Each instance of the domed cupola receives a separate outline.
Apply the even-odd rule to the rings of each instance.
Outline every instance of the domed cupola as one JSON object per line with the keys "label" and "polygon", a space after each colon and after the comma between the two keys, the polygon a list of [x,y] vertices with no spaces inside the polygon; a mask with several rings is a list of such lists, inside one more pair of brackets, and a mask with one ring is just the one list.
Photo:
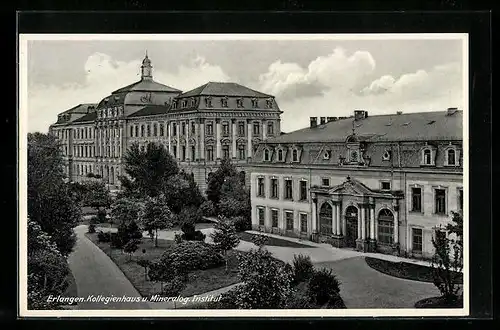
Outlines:
{"label": "domed cupola", "polygon": [[141,67],[141,80],[151,80],[153,79],[152,74],[152,69],[151,60],[148,58],[147,51],[144,59],[143,59]]}

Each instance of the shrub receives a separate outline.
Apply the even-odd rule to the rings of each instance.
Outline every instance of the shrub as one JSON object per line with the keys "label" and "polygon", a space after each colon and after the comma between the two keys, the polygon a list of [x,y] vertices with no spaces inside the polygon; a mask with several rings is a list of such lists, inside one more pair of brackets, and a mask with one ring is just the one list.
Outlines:
{"label": "shrub", "polygon": [[110,233],[110,239],[111,247],[120,249],[128,242],[124,242],[122,237],[117,233]]}
{"label": "shrub", "polygon": [[111,241],[111,233],[109,232],[105,232],[99,231],[97,237],[99,242],[106,243]]}
{"label": "shrub", "polygon": [[177,243],[181,243],[183,241],[182,234],[176,233],[175,232],[174,238],[174,242]]}
{"label": "shrub", "polygon": [[92,223],[88,225],[88,233],[94,233],[96,232],[96,228],[95,224]]}
{"label": "shrub", "polygon": [[192,224],[194,228],[195,223],[199,223],[203,221],[202,215],[202,210],[194,206],[189,206],[191,207],[186,207],[182,209],[181,210],[175,217],[174,221],[178,224],[182,225],[187,224]]}
{"label": "shrub", "polygon": [[127,226],[127,232],[129,239],[141,239],[143,236],[142,232],[139,227],[135,221],[131,221]]}
{"label": "shrub", "polygon": [[181,231],[182,229],[183,233],[181,237],[183,240],[190,241],[204,241],[206,237],[207,236],[200,231],[195,229],[195,224],[190,222],[186,222],[181,226]]}
{"label": "shrub", "polygon": [[314,271],[309,281],[308,286],[308,295],[311,300],[318,305],[323,305],[327,303],[332,302],[333,303],[336,298],[340,298],[340,283],[332,273],[329,269],[324,268],[322,269]]}
{"label": "shrub", "polygon": [[106,218],[107,213],[105,209],[99,209],[97,213],[97,220],[99,223],[103,223],[106,222],[107,219]]}
{"label": "shrub", "polygon": [[212,201],[204,201],[200,206],[200,210],[202,214],[203,215],[209,217],[215,216],[215,214],[216,214],[214,205]]}
{"label": "shrub", "polygon": [[135,239],[131,239],[123,246],[124,252],[129,254],[129,260],[131,260],[132,256],[132,255],[138,248],[140,241]]}
{"label": "shrub", "polygon": [[307,280],[311,277],[314,271],[314,267],[311,260],[310,256],[304,255],[298,254],[300,255],[294,255],[293,264],[294,284],[297,284]]}
{"label": "shrub", "polygon": [[236,230],[238,232],[249,230],[253,229],[252,228],[251,224],[251,220],[249,218],[241,216],[236,216],[238,217],[233,218],[233,222]]}
{"label": "shrub", "polygon": [[99,218],[96,216],[92,216],[89,221],[89,224],[94,224],[94,225],[99,223]]}
{"label": "shrub", "polygon": [[175,267],[179,269],[183,269],[185,272],[201,269],[208,269],[218,267],[224,264],[224,258],[213,245],[202,242],[180,242],[182,243],[169,245],[161,257],[159,262],[169,267]]}
{"label": "shrub", "polygon": [[297,285],[296,290],[292,293],[287,302],[286,308],[293,309],[316,309],[317,307],[311,300],[307,293],[307,288],[308,282],[302,282]]}

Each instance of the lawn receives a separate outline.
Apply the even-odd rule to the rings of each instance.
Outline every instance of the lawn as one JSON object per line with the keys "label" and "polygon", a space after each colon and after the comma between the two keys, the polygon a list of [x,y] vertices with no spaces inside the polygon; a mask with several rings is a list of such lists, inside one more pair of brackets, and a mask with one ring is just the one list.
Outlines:
{"label": "lawn", "polygon": [[[374,258],[366,257],[365,260],[368,265],[372,268],[382,273],[399,278],[432,283],[433,281],[433,268],[406,262],[392,262],[384,260]],[[463,277],[461,273],[457,275],[457,283],[463,283]]]}
{"label": "lawn", "polygon": [[254,234],[246,232],[239,232],[238,235],[242,241],[252,242],[252,238],[258,236],[263,236],[267,238],[265,245],[270,246],[286,247],[295,248],[315,248],[314,246],[302,244],[290,241],[269,236],[263,235]]}
{"label": "lawn", "polygon": [[[129,255],[118,249],[111,249],[109,243],[100,243],[97,239],[97,234],[87,234],[85,235],[112,259],[142,296],[146,296],[159,293],[161,289],[161,284],[146,280],[144,268],[138,265],[136,261],[142,258],[152,261],[156,260],[163,254],[165,247],[171,244],[176,244],[172,241],[159,239],[159,247],[154,247],[154,241],[148,238],[142,238],[139,248],[133,255],[131,261]],[[237,276],[237,270],[238,264],[237,259],[237,255],[245,252],[237,251],[233,251],[229,253],[228,272],[226,272],[224,266],[211,269],[194,271],[189,274],[189,280],[186,287],[181,293],[182,296],[190,296],[207,292],[240,282]],[[141,251],[145,249],[145,254]]]}

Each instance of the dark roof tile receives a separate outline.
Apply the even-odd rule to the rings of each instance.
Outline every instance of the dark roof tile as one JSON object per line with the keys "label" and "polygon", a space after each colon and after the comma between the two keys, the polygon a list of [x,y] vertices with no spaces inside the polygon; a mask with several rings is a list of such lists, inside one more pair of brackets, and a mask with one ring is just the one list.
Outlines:
{"label": "dark roof tile", "polygon": [[148,105],[133,113],[128,116],[129,117],[138,117],[156,115],[166,114],[168,112],[169,108],[168,106],[156,105]]}
{"label": "dark roof tile", "polygon": [[179,95],[178,98],[197,96],[230,96],[253,97],[272,97],[272,96],[249,88],[236,83],[230,82],[208,82],[208,83],[186,92]]}

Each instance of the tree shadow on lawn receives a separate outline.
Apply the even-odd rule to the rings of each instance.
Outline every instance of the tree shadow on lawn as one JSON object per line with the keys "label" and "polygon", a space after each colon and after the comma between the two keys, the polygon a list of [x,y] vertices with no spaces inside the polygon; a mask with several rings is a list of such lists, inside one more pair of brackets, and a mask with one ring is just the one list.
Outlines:
{"label": "tree shadow on lawn", "polygon": [[[399,278],[412,280],[417,281],[433,283],[433,268],[421,265],[411,263],[403,262],[393,262],[385,260],[374,258],[369,257],[365,257],[365,260],[369,267],[387,275]],[[463,278],[462,274],[458,274],[457,281],[458,285],[463,283]]]}
{"label": "tree shadow on lawn", "polygon": [[[161,284],[156,282],[149,281],[145,275],[145,268],[136,263],[138,260],[143,259],[154,261],[160,258],[168,245],[175,244],[174,241],[161,239],[158,240],[158,247],[154,247],[154,242],[149,238],[142,238],[138,249],[133,255],[130,261],[130,256],[119,249],[111,249],[109,243],[102,243],[98,242],[96,234],[87,234],[85,235],[96,245],[112,259],[142,296],[148,296],[161,293]],[[180,296],[191,296],[215,290],[240,282],[237,272],[238,264],[237,255],[247,253],[245,252],[233,250],[228,252],[229,259],[228,264],[228,271],[225,270],[225,265],[215,268],[203,270],[197,270],[189,273],[189,281]],[[145,249],[145,254],[141,251]]]}

